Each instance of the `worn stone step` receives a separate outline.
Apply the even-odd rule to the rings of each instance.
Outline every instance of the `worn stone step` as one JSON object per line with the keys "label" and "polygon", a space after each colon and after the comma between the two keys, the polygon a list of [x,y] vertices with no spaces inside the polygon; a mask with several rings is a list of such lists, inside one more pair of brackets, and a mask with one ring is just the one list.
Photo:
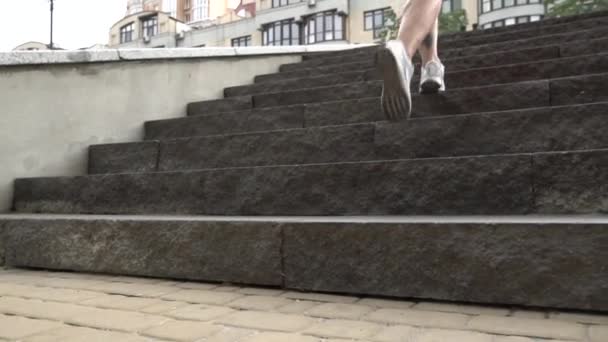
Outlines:
{"label": "worn stone step", "polygon": [[[440,49],[440,57],[446,60],[454,58],[475,56],[477,55],[501,52],[521,50],[521,49],[560,44],[564,44],[605,38],[608,36],[608,27],[605,25],[597,28],[552,34],[522,39],[473,46],[461,48]],[[305,60],[299,63],[285,64],[278,69],[282,72],[294,71],[299,69],[330,65],[335,64],[357,62],[368,60],[373,57],[375,53],[374,48],[366,48],[357,53],[353,53],[341,55]]]}
{"label": "worn stone step", "polygon": [[240,215],[446,215],[467,213],[473,215],[496,214],[588,214],[608,212],[608,202],[604,201],[608,188],[608,150],[574,152],[418,159],[348,163],[302,165],[147,173],[126,173],[67,177],[25,178],[15,180],[14,208],[16,212],[29,213],[145,214]]}
{"label": "worn stone step", "polygon": [[220,134],[240,133],[254,131],[265,131],[296,128],[303,128],[305,123],[306,117],[310,117],[311,113],[306,109],[310,106],[302,105],[280,107],[280,109],[272,108],[258,109],[202,115],[179,118],[150,121],[145,123],[145,140],[151,140],[166,139],[183,137],[215,135]]}
{"label": "worn stone step", "polygon": [[[608,73],[537,81],[531,81],[498,85],[455,89],[448,90],[444,93],[413,96],[413,116],[446,115],[518,109],[554,105],[561,105],[608,101],[608,94],[605,90],[608,83]],[[364,82],[270,94],[254,95],[255,108],[274,107],[319,102],[336,101],[381,96],[382,81]]]}
{"label": "worn stone step", "polygon": [[224,99],[210,100],[189,103],[187,106],[187,114],[191,116],[196,115],[205,115],[222,112],[229,112],[252,109],[253,105],[251,96],[243,96],[241,97],[233,97]]}
{"label": "worn stone step", "polygon": [[39,215],[0,215],[0,236],[4,236],[7,260],[9,266],[128,275],[272,286],[298,290],[454,301],[583,310],[608,311],[607,281],[608,239],[608,221],[605,217],[543,216],[371,217],[228,217]]}
{"label": "worn stone step", "polygon": [[608,103],[544,108],[522,111],[417,119],[399,123],[380,123],[295,129],[244,134],[198,137],[134,143],[95,145],[90,148],[90,173],[148,172],[276,165],[327,163],[482,155],[597,149],[608,148],[608,136],[604,130],[608,125]]}
{"label": "worn stone step", "polygon": [[[445,77],[447,85],[452,89],[466,87],[507,83],[600,73],[608,71],[608,53],[563,58],[560,58],[482,68],[459,71],[452,71],[448,70]],[[375,68],[359,71],[353,71],[317,76],[283,80],[274,82],[257,83],[252,85],[238,86],[225,88],[224,93],[226,97],[240,96],[279,92],[285,89],[295,90],[357,82],[362,82],[382,79],[380,74]],[[411,87],[414,92],[418,92],[419,80],[417,76],[412,81]]]}
{"label": "worn stone step", "polygon": [[[553,59],[561,57],[569,57],[594,54],[599,53],[604,53],[608,51],[608,38],[596,39],[557,45],[543,46],[511,51],[506,51],[475,56],[461,57],[445,60],[443,62],[446,66],[448,72],[479,68],[521,63],[528,62],[532,63],[540,60]],[[375,67],[375,63],[374,59],[371,55],[367,60],[359,61],[352,63],[342,63],[325,66],[315,67],[302,69],[289,72],[281,72],[270,74],[255,76],[255,83],[259,83],[306,77],[318,76],[336,73],[369,69]]]}
{"label": "worn stone step", "polygon": [[459,48],[498,42],[502,42],[512,40],[518,40],[527,38],[531,38],[539,36],[590,29],[608,25],[608,16],[603,16],[565,23],[546,26],[543,25],[527,29],[520,29],[508,30],[487,35],[463,37],[459,39],[440,39],[440,46],[445,49],[454,48]]}
{"label": "worn stone step", "polygon": [[485,29],[480,29],[472,31],[448,33],[441,36],[442,39],[448,41],[453,40],[457,40],[470,37],[475,37],[489,35],[493,35],[499,33],[533,29],[534,28],[543,27],[550,31],[552,26],[559,25],[566,23],[574,23],[588,19],[608,16],[608,11],[595,11],[589,13],[550,18],[546,17],[541,21],[524,23],[508,26]]}

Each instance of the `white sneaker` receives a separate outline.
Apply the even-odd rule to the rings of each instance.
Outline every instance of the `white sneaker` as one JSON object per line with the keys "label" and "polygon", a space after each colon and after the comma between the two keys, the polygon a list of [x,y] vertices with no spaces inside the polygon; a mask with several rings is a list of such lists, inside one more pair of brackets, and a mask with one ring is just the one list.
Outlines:
{"label": "white sneaker", "polygon": [[414,68],[402,42],[397,40],[387,41],[385,46],[381,47],[376,56],[377,60],[377,64],[382,74],[384,81],[384,85],[382,95],[382,107],[387,119],[393,121],[409,119],[412,107],[410,85],[412,77],[414,72]]}
{"label": "white sneaker", "polygon": [[421,68],[420,87],[420,93],[427,94],[431,93],[435,93],[445,91],[445,83],[444,78],[445,72],[445,68],[443,64],[437,61],[430,61],[425,65]]}

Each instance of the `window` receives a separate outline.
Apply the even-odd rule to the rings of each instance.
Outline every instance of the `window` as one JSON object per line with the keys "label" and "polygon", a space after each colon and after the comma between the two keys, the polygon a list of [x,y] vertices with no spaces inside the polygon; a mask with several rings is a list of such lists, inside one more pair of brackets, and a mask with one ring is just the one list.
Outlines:
{"label": "window", "polygon": [[373,30],[373,38],[375,39],[379,38],[380,33],[385,26],[385,21],[386,15],[392,8],[384,8],[381,9],[364,12],[364,27],[365,31],[369,31]]}
{"label": "window", "polygon": [[531,22],[537,21],[541,20],[542,16],[538,15],[534,15],[532,16],[524,16],[508,18],[488,23],[482,25],[482,28],[485,29],[493,27],[500,27],[526,23]]}
{"label": "window", "polygon": [[195,0],[195,4],[192,10],[192,15],[193,21],[197,21],[204,20],[209,18],[209,0]]}
{"label": "window", "polygon": [[272,8],[285,6],[289,5],[289,0],[272,0]]}
{"label": "window", "polygon": [[481,13],[485,13],[497,10],[508,7],[518,6],[522,5],[535,4],[541,3],[541,0],[479,0],[481,5],[480,4]]}
{"label": "window", "polygon": [[268,24],[263,27],[262,38],[263,45],[267,46],[274,45],[298,45],[300,42],[300,34],[299,25],[295,23],[294,19],[288,19]]}
{"label": "window", "polygon": [[250,34],[249,36],[245,36],[232,39],[231,42],[231,46],[234,47],[242,47],[251,46],[251,41],[252,39]]}
{"label": "window", "polygon": [[313,44],[326,41],[343,40],[345,30],[343,17],[334,11],[318,13],[305,18],[304,37],[305,44]]}
{"label": "window", "polygon": [[441,12],[444,13],[449,13],[453,11],[452,0],[442,0],[442,7]]}
{"label": "window", "polygon": [[131,42],[133,39],[134,25],[135,24],[131,23],[121,27],[120,32],[120,43],[122,44],[124,43]]}
{"label": "window", "polygon": [[146,37],[152,37],[158,34],[158,16],[151,16],[153,17],[149,17],[142,19],[142,28],[143,36]]}

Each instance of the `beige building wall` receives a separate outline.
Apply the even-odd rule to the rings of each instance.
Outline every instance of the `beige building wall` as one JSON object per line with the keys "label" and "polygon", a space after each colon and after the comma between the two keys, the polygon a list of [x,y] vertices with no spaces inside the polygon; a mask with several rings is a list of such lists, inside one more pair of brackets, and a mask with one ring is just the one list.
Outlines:
{"label": "beige building wall", "polygon": [[365,0],[350,0],[350,8],[348,20],[348,40],[352,43],[372,43],[375,41],[373,37],[373,31],[365,31],[364,20],[364,13],[367,11],[380,9],[390,7],[392,7],[397,14],[404,0],[377,0],[373,1]]}

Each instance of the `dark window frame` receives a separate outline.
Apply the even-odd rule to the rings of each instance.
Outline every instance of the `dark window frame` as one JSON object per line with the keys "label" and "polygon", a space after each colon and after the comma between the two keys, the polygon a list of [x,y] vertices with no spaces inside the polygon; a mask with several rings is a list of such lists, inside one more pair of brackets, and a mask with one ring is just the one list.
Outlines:
{"label": "dark window frame", "polygon": [[121,44],[128,43],[133,41],[133,36],[135,23],[131,21],[131,23],[124,25],[120,28],[120,42]]}
{"label": "dark window frame", "polygon": [[[506,6],[505,3],[508,0],[479,0],[478,5],[479,3],[479,10],[481,14],[487,13],[513,7],[522,6],[533,4],[543,4],[543,0],[511,0],[513,4]],[[489,4],[489,10],[484,10],[484,4]],[[500,6],[496,7],[495,4],[500,2]],[[526,3],[518,3],[522,1]]]}
{"label": "dark window frame", "polygon": [[141,17],[142,33],[143,37],[153,37],[159,34],[159,20],[158,15],[152,15],[154,16],[150,16],[142,18]]}
{"label": "dark window frame", "polygon": [[[542,20],[545,16],[536,14],[534,15],[529,15],[505,18],[498,20],[486,23],[482,25],[482,29],[489,29],[494,28],[511,26],[519,24],[523,24],[532,22],[536,22]],[[506,25],[507,20],[511,20],[511,19],[515,21],[515,23],[510,25]],[[533,17],[539,17],[535,21],[532,20]]]}
{"label": "dark window frame", "polygon": [[244,36],[233,38],[231,40],[231,46],[234,47],[244,47],[251,46],[252,40],[252,36],[250,35],[246,35],[248,36]]}
{"label": "dark window frame", "polygon": [[287,6],[291,3],[290,2],[289,0],[270,0],[272,1],[271,6],[271,8],[275,8]]}
{"label": "dark window frame", "polygon": [[[303,18],[304,20],[302,31],[303,42],[308,45],[331,41],[346,40],[346,19],[344,15],[338,13],[337,10],[331,10],[316,13]],[[319,32],[319,21],[320,23],[321,30]],[[330,24],[332,28],[328,28]],[[331,38],[327,37],[331,34]]]}
{"label": "dark window frame", "polygon": [[[301,43],[301,28],[294,18],[289,18],[265,24],[262,28],[262,45],[265,46],[298,45]],[[288,30],[284,30],[287,26]],[[288,44],[284,44],[287,40]]]}
{"label": "dark window frame", "polygon": [[[373,10],[365,11],[363,15],[364,25],[364,31],[373,31],[373,38],[376,39],[380,38],[380,33],[385,27],[386,17],[386,13],[393,9],[390,7],[386,7],[382,8]],[[376,17],[379,14],[381,14],[382,18],[380,26],[377,26]],[[372,21],[372,26],[368,28],[367,21],[367,17],[371,17]]]}

